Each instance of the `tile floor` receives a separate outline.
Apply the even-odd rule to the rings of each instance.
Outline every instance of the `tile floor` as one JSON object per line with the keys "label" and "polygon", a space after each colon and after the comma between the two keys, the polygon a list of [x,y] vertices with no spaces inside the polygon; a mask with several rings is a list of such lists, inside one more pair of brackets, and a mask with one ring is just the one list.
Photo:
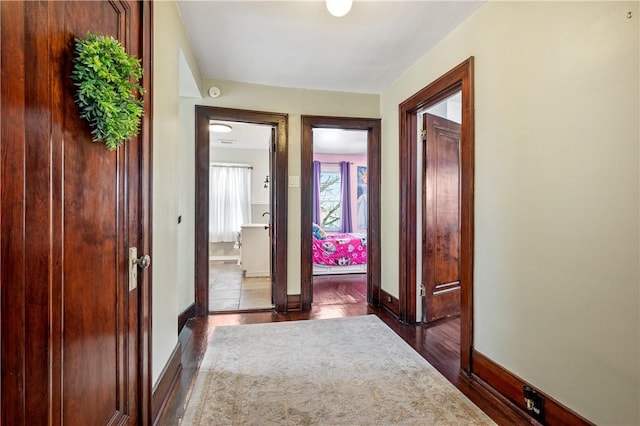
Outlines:
{"label": "tile floor", "polygon": [[244,277],[243,271],[236,261],[230,260],[212,260],[209,264],[209,308],[211,312],[222,312],[243,310],[272,309],[271,296],[271,285],[269,277],[249,278]]}

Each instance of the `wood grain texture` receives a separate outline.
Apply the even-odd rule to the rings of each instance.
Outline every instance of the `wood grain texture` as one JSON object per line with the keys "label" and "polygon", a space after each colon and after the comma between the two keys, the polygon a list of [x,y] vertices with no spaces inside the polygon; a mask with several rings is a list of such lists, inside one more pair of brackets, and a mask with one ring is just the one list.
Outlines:
{"label": "wood grain texture", "polygon": [[150,306],[150,294],[143,293],[143,273],[137,290],[128,291],[127,259],[129,246],[141,247],[141,234],[149,228],[142,215],[150,209],[140,195],[149,177],[149,169],[140,163],[150,146],[150,135],[144,131],[151,120],[150,110],[145,111],[142,134],[112,153],[101,144],[93,143],[87,124],[79,118],[73,98],[75,88],[70,79],[74,39],[89,31],[116,36],[126,50],[150,64],[143,51],[143,35],[148,33],[142,18],[150,6],[142,2],[115,1],[111,2],[1,2],[0,4],[0,52],[2,63],[0,106],[1,133],[0,220],[2,231],[0,280],[2,339],[1,424],[22,425],[41,421],[50,424],[100,424],[144,421],[142,395],[151,393],[142,371],[149,371],[150,354],[142,347],[140,330],[151,330],[138,313]]}
{"label": "wood grain texture", "polygon": [[316,116],[302,116],[301,181],[301,222],[302,226],[301,237],[301,295],[302,311],[309,311],[313,302],[312,253],[311,224],[313,223],[313,178],[312,173],[313,151],[313,128],[335,128],[367,131],[368,202],[367,253],[367,300],[373,306],[377,306],[380,302],[381,260],[380,239],[380,199],[381,177],[381,119]]}
{"label": "wood grain texture", "polygon": [[178,319],[178,334],[180,333],[182,329],[185,325],[188,320],[196,316],[196,314],[195,303],[193,303],[187,307],[184,311],[179,314]]}
{"label": "wood grain texture", "polygon": [[417,193],[417,117],[419,112],[445,99],[458,91],[462,92],[461,151],[460,224],[460,279],[461,291],[460,332],[461,336],[460,355],[461,368],[469,373],[471,367],[470,356],[473,339],[473,229],[474,164],[473,153],[474,140],[473,56],[466,60],[400,104],[399,111],[400,135],[400,182],[399,277],[400,319],[404,321],[415,321],[416,291],[416,249],[417,239],[415,226],[417,215],[416,205]]}
{"label": "wood grain texture", "polygon": [[287,312],[296,311],[301,311],[300,295],[287,295]]}
{"label": "wood grain texture", "polygon": [[[271,231],[276,247],[274,256],[272,276],[275,281],[273,296],[274,308],[277,312],[285,312],[287,308],[287,236],[288,192],[288,118],[286,114],[196,105],[196,112],[195,172],[196,202],[196,229],[208,229],[209,209],[209,126],[210,120],[234,121],[275,126],[276,132],[275,150],[271,151],[270,157],[273,198],[271,209]],[[197,316],[205,316],[209,314],[208,234],[204,232],[196,232],[195,243],[195,303]]]}
{"label": "wood grain texture", "polygon": [[460,222],[459,218],[460,206],[460,124],[429,114],[423,114],[423,127],[426,131],[426,138],[423,142],[423,163],[422,194],[424,194],[422,204],[422,242],[425,249],[422,265],[422,277],[426,292],[423,302],[422,322],[429,322],[450,316],[458,316],[460,312],[460,274],[459,270],[460,236]]}
{"label": "wood grain texture", "polygon": [[182,356],[181,344],[179,341],[174,348],[165,366],[159,376],[157,384],[153,390],[152,407],[152,415],[153,423],[156,423],[161,412],[165,407],[168,402],[172,392],[178,381],[182,366],[181,362]]}
{"label": "wood grain texture", "polygon": [[[535,420],[529,416],[524,403],[523,394],[523,387],[525,384],[531,386],[514,374],[479,352],[474,350],[472,353],[473,371],[473,377],[479,383],[506,400],[510,404],[518,409],[523,416],[530,418],[531,422],[535,424]],[[593,426],[594,424],[558,402],[551,397],[536,389],[536,392],[544,398],[545,415],[544,424],[549,426],[562,425],[576,425]]]}
{"label": "wood grain texture", "polygon": [[399,316],[400,310],[399,303],[399,299],[391,295],[385,291],[381,289],[380,292],[381,305],[387,309],[396,316]]}

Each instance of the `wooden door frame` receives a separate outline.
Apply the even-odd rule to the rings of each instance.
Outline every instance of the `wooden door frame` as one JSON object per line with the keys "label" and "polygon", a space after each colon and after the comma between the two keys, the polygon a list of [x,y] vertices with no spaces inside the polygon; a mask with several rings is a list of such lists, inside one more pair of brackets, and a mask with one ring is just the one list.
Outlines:
{"label": "wooden door frame", "polygon": [[461,308],[460,321],[460,366],[467,373],[471,373],[471,353],[473,341],[473,278],[474,208],[474,117],[473,58],[472,56],[400,104],[399,111],[400,136],[399,140],[400,176],[400,199],[399,214],[400,218],[399,241],[399,294],[400,320],[414,323],[416,316],[416,302],[417,238],[416,231],[417,209],[417,172],[418,114],[426,108],[438,103],[458,91],[462,91],[462,117],[460,151],[461,190],[460,233],[461,242],[460,251]]}
{"label": "wooden door frame", "polygon": [[373,306],[378,306],[380,302],[380,278],[381,274],[380,235],[381,142],[381,119],[316,116],[305,116],[301,117],[302,121],[301,174],[301,286],[300,302],[302,311],[311,311],[312,295],[312,253],[311,226],[313,219],[313,175],[312,171],[313,155],[313,128],[335,128],[353,130],[366,130],[368,134],[367,139],[368,192],[367,275],[367,302]]}
{"label": "wooden door frame", "polygon": [[[142,85],[146,91],[144,98],[144,116],[141,123],[140,148],[140,165],[140,217],[142,234],[140,238],[141,254],[149,254],[153,260],[152,245],[152,215],[153,211],[152,194],[152,187],[153,165],[152,161],[153,145],[153,46],[153,1],[145,0],[142,4],[141,40],[142,52],[142,65],[145,72],[142,78]],[[152,341],[152,267],[139,274],[140,298],[138,315],[139,321],[139,380],[138,387],[140,391],[139,400],[140,407],[139,412],[140,424],[151,424],[153,420]]]}
{"label": "wooden door frame", "polygon": [[274,308],[276,312],[286,312],[287,302],[287,211],[288,189],[287,184],[288,162],[288,118],[286,114],[235,109],[200,105],[196,105],[195,160],[195,208],[196,212],[195,225],[195,315],[201,317],[209,315],[209,301],[208,232],[197,232],[208,229],[209,203],[209,165],[210,159],[209,124],[210,120],[231,121],[275,126],[277,137],[275,150],[270,150],[274,167],[271,171],[272,185],[276,202],[271,208],[272,238],[275,238],[275,270],[270,272],[275,280]]}

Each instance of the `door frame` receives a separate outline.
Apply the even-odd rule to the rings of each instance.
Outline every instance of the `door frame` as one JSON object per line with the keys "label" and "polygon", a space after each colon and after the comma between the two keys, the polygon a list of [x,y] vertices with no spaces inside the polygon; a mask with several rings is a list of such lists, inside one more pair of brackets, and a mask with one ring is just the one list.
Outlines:
{"label": "door frame", "polygon": [[[272,162],[271,183],[275,201],[271,206],[271,216],[272,236],[275,240],[274,268],[271,272],[276,287],[273,296],[275,312],[286,312],[287,304],[287,214],[288,190],[287,185],[288,161],[288,114],[235,109],[200,105],[196,105],[195,158],[195,212],[195,230],[208,229],[209,206],[209,165],[210,159],[209,120],[231,121],[267,125],[276,127],[277,139],[270,152]],[[195,232],[195,310],[198,317],[209,316],[209,287],[208,232]]]}
{"label": "door frame", "polygon": [[[378,306],[380,302],[380,278],[381,274],[380,235],[381,140],[381,119],[320,116],[303,115],[301,129],[302,133],[301,160],[301,279],[300,303],[303,311],[310,311],[313,295],[311,222],[313,222],[313,175],[312,171],[313,155],[313,128],[331,128],[351,130],[367,130],[368,204],[367,244],[368,248],[367,259],[367,302],[373,306]],[[305,233],[305,224],[309,225]]]}
{"label": "door frame", "polygon": [[399,155],[400,160],[399,247],[399,302],[400,320],[407,322],[414,322],[416,317],[417,289],[416,265],[417,241],[416,229],[418,188],[417,183],[417,172],[418,114],[425,109],[445,99],[457,91],[462,91],[462,113],[460,153],[460,243],[460,279],[461,283],[460,330],[460,367],[469,374],[471,370],[471,353],[473,341],[473,277],[474,207],[474,121],[473,56],[469,58],[400,104],[399,109],[400,120]]}
{"label": "door frame", "polygon": [[[153,50],[153,16],[154,8],[153,1],[142,1],[142,12],[141,33],[142,65],[145,71],[141,80],[147,94],[143,96],[144,108],[144,115],[141,122],[139,163],[140,173],[140,214],[141,228],[140,247],[143,253],[149,254],[153,260],[152,246],[153,236],[152,228],[153,202],[153,191],[152,187],[153,169],[152,155],[153,149],[153,68],[152,64]],[[139,381],[138,386],[140,390],[139,401],[140,406],[139,417],[141,424],[151,424],[154,420],[153,416],[152,333],[152,290],[153,286],[152,275],[153,268],[149,268],[138,275],[140,292],[138,313],[139,329],[138,339],[139,343]]]}

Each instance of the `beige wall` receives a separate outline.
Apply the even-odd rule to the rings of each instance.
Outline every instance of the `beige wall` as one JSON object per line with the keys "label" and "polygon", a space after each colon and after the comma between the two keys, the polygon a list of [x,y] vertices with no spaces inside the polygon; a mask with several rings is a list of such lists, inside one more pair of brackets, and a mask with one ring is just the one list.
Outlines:
{"label": "beige wall", "polygon": [[[381,94],[381,113],[383,118],[382,193],[382,287],[391,294],[398,295],[398,104],[471,55],[475,57],[475,183],[475,263],[474,342],[476,349],[597,424],[639,424],[640,376],[639,257],[639,140],[640,134],[639,3],[553,2],[488,2]],[[627,11],[633,11],[633,19],[627,19]]]}
{"label": "beige wall", "polygon": [[195,63],[175,2],[162,1],[154,3],[154,28],[163,30],[154,32],[153,83],[153,108],[154,112],[153,129],[153,217],[152,224],[153,236],[152,259],[152,319],[152,380],[156,382],[177,342],[177,318],[180,311],[177,300],[180,278],[185,276],[182,266],[187,261],[179,262],[178,257],[186,254],[179,248],[179,226],[177,222],[179,211],[179,157],[180,121],[179,98],[179,52],[181,48],[192,67],[195,79],[199,79],[197,68],[193,67]]}
{"label": "beige wall", "polygon": [[[289,149],[288,164],[289,176],[300,176],[301,115],[318,115],[379,118],[379,96],[375,95],[296,89],[256,85],[226,81],[205,80],[203,86],[203,96],[211,85],[221,88],[222,95],[215,100],[205,95],[202,100],[186,99],[181,100],[181,112],[185,115],[181,119],[181,123],[185,146],[181,147],[181,155],[195,159],[194,109],[196,104],[281,113],[288,114],[288,137]],[[300,294],[300,188],[289,188],[288,197],[288,294]],[[188,201],[181,212],[184,218],[194,218],[194,171],[192,166],[179,179],[185,184],[179,189],[186,192]],[[194,222],[184,223],[187,230],[190,247],[193,247]],[[190,288],[183,289],[182,292],[193,291],[193,283]],[[190,268],[192,275],[193,263],[184,266]]]}

